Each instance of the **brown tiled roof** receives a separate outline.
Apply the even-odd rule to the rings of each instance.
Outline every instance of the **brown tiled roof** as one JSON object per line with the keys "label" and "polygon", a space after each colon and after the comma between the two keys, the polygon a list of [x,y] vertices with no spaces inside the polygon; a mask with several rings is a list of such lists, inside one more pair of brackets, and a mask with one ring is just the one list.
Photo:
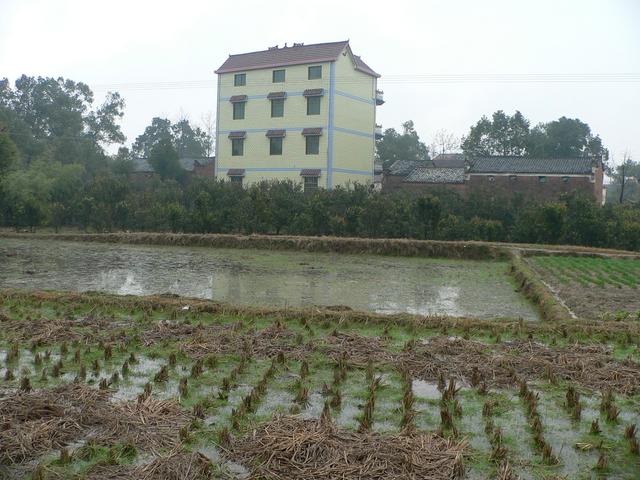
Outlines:
{"label": "brown tiled roof", "polygon": [[282,129],[271,129],[273,130],[268,130],[266,133],[266,137],[285,137],[286,133],[286,130]]}
{"label": "brown tiled roof", "polygon": [[320,127],[317,127],[313,128],[304,128],[302,131],[302,135],[307,135],[311,136],[320,135],[322,134],[322,128]]}
{"label": "brown tiled roof", "polygon": [[376,77],[380,77],[380,74],[377,73],[372,69],[362,60],[360,56],[354,55],[354,57],[356,69],[368,74]]}
{"label": "brown tiled roof", "polygon": [[216,73],[225,73],[256,69],[311,63],[317,63],[335,61],[348,44],[348,40],[339,42],[325,43],[290,47],[276,48],[260,51],[242,54],[230,55],[226,61],[216,70]]}
{"label": "brown tiled roof", "polygon": [[316,177],[320,176],[322,170],[318,169],[302,169],[300,173],[301,176],[307,176]]}
{"label": "brown tiled roof", "polygon": [[230,176],[244,176],[245,174],[245,169],[235,168],[230,168],[229,170],[228,168],[227,175]]}
{"label": "brown tiled roof", "polygon": [[[296,45],[291,47],[275,48],[261,51],[232,55],[216,70],[217,74],[251,70],[304,64],[329,62],[337,60],[344,49],[349,47],[349,41],[340,41],[338,42],[324,43],[308,45]],[[379,75],[363,62],[361,58],[354,55],[355,68],[367,74],[379,77]]]}
{"label": "brown tiled roof", "polygon": [[246,102],[247,100],[247,95],[237,95],[229,97],[229,101],[232,103]]}
{"label": "brown tiled roof", "polygon": [[246,134],[246,131],[231,131],[228,136],[228,138],[232,139],[236,138],[235,139],[245,138]]}
{"label": "brown tiled roof", "polygon": [[270,99],[275,99],[286,98],[286,92],[271,92],[267,95],[267,99],[272,100]]}
{"label": "brown tiled roof", "polygon": [[303,96],[307,97],[316,96],[323,96],[324,94],[324,89],[322,88],[316,88],[314,89],[308,89],[304,90],[303,95]]}

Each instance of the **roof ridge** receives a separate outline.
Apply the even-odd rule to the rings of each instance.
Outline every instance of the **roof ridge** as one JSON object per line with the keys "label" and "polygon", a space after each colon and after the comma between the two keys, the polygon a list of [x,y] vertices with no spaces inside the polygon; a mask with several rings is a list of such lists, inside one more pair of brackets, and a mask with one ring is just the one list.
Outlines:
{"label": "roof ridge", "polygon": [[278,51],[286,49],[302,48],[323,45],[330,45],[343,43],[348,44],[350,40],[345,40],[341,41],[327,42],[322,42],[313,44],[293,45],[294,46],[279,47],[272,50],[271,48],[235,54],[229,54],[229,57],[234,57],[272,51]]}

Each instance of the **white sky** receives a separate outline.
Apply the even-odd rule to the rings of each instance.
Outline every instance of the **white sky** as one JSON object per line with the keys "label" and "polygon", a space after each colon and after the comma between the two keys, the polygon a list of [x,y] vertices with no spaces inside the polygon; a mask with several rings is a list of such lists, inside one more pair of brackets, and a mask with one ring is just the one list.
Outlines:
{"label": "white sky", "polygon": [[[581,118],[600,134],[617,162],[625,151],[640,160],[640,0],[432,0],[389,2],[329,0],[318,3],[287,1],[236,1],[48,0],[0,0],[0,75],[13,81],[21,74],[64,77],[90,84],[101,103],[107,85],[120,92],[128,103],[122,125],[129,145],[155,115],[175,119],[183,115],[198,124],[206,113],[215,112],[215,70],[230,53],[260,50],[272,45],[297,42],[312,43],[350,39],[353,51],[383,76],[380,82],[387,103],[378,109],[378,119],[382,126],[399,128],[403,121],[412,118],[422,139],[429,145],[436,130],[445,129],[462,136],[483,115],[501,109],[511,114],[517,108],[534,124],[564,116]],[[468,77],[458,83],[433,83],[420,75],[530,74],[577,75],[568,82],[530,82],[492,83]],[[587,82],[579,74],[630,74],[637,74],[634,81]],[[192,82],[169,89],[160,87],[161,82]],[[143,84],[137,87],[114,84]]]}

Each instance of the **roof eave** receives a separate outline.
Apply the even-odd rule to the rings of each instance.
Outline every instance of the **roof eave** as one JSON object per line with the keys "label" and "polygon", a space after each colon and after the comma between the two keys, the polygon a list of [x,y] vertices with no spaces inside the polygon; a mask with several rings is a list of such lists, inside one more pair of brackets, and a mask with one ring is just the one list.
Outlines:
{"label": "roof eave", "polygon": [[285,66],[302,65],[307,64],[311,65],[314,64],[331,62],[337,60],[337,57],[324,57],[324,58],[313,60],[315,61],[299,61],[281,62],[259,66],[255,66],[243,68],[223,68],[222,66],[218,69],[213,72],[219,74],[239,72],[275,68]]}

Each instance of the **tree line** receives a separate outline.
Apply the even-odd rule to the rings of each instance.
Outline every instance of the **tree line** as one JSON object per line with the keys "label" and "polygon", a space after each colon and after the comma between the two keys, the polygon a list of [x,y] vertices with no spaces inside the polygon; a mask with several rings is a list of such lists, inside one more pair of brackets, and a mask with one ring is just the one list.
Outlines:
{"label": "tree line", "polygon": [[[635,204],[597,206],[590,199],[569,195],[556,202],[537,204],[520,197],[500,198],[493,192],[477,192],[465,198],[444,189],[425,195],[402,193],[382,194],[362,185],[305,193],[299,184],[290,181],[264,182],[245,188],[212,179],[190,178],[177,161],[180,156],[206,157],[212,150],[211,136],[206,130],[192,125],[185,119],[177,122],[156,118],[133,143],[131,149],[121,147],[115,155],[106,154],[108,144],[122,144],[124,139],[118,123],[124,112],[124,100],[116,93],[109,93],[102,105],[94,105],[93,93],[86,85],[68,80],[22,76],[12,87],[7,80],[0,81],[0,225],[19,229],[56,228],[76,228],[93,231],[136,230],[184,232],[293,234],[437,239],[506,241],[536,243],[566,243],[640,250],[640,208]],[[420,140],[411,122],[405,122],[402,133],[387,131],[378,144],[378,154],[389,158],[428,157],[428,148]],[[158,174],[156,178],[142,183],[133,182],[131,174],[134,156],[145,156]],[[596,136],[580,148],[597,146]],[[439,145],[448,141],[444,136]]]}

